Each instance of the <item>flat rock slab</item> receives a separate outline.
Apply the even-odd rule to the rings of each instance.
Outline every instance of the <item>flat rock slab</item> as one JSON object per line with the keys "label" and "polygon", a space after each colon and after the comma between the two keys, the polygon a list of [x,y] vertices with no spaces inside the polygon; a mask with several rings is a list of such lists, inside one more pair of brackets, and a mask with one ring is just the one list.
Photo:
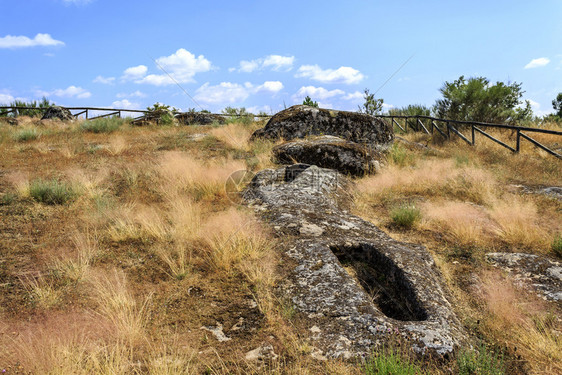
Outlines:
{"label": "flat rock slab", "polygon": [[294,265],[280,288],[280,293],[290,300],[309,326],[309,336],[318,356],[332,358],[338,357],[345,358],[369,355],[374,348],[398,336],[407,340],[417,352],[443,356],[448,356],[466,339],[466,335],[452,309],[440,276],[431,255],[421,246],[396,241],[372,224],[347,212],[349,182],[343,175],[333,170],[311,166],[299,165],[275,170],[263,170],[256,175],[244,193],[244,198],[271,225],[277,236],[285,238],[281,249]]}
{"label": "flat rock slab", "polygon": [[533,254],[517,253],[489,253],[485,256],[493,265],[506,271],[525,287],[530,288],[538,292],[541,297],[547,300],[556,302],[562,306],[562,264],[557,261]]}
{"label": "flat rock slab", "polygon": [[382,153],[370,149],[365,146],[333,136],[326,136],[328,135],[303,139],[296,139],[275,147],[273,153],[276,163],[285,164],[303,163],[336,170],[345,174],[360,176],[373,173],[380,168],[380,161],[384,158]]}
{"label": "flat rock slab", "polygon": [[301,105],[297,105],[286,109],[274,115],[268,122],[265,127],[253,133],[252,138],[280,139],[291,140],[297,138],[304,138],[309,136],[332,135],[357,143],[363,143],[382,151],[386,150],[391,146],[394,139],[394,133],[392,125],[382,120],[369,115],[353,112],[330,110]]}

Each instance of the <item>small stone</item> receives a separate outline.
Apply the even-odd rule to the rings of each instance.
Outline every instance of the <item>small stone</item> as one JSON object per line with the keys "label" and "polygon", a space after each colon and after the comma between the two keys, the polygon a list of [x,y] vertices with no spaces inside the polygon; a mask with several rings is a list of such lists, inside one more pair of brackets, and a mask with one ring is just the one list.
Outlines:
{"label": "small stone", "polygon": [[217,322],[217,327],[205,326],[204,326],[199,329],[206,330],[212,333],[219,342],[225,342],[231,340],[231,338],[227,337],[224,333],[222,324],[221,324]]}
{"label": "small stone", "polygon": [[266,359],[270,360],[274,360],[278,358],[278,355],[274,352],[274,348],[270,345],[264,345],[266,346],[261,346],[257,348],[246,353],[245,358],[248,361],[262,361]]}

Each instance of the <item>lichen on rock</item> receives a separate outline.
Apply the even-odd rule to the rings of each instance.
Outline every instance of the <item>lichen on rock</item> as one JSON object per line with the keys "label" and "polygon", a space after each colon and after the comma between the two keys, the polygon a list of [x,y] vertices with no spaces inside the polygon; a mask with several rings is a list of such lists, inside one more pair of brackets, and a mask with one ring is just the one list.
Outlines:
{"label": "lichen on rock", "polygon": [[341,174],[333,170],[301,165],[261,171],[254,178],[244,193],[244,197],[271,225],[276,235],[287,238],[282,244],[282,251],[294,264],[279,291],[290,300],[309,326],[310,339],[321,355],[328,358],[366,356],[376,347],[384,344],[397,335],[409,342],[416,351],[441,356],[448,356],[466,339],[466,335],[451,306],[443,283],[430,254],[421,246],[396,241],[372,224],[349,213],[349,181]]}

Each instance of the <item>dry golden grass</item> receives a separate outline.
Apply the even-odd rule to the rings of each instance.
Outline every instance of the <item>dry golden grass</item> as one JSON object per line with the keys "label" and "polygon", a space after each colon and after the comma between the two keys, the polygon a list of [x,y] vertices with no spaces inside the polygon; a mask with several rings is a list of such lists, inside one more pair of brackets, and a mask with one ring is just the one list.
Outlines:
{"label": "dry golden grass", "polygon": [[212,129],[209,133],[230,147],[241,150],[246,151],[250,150],[249,140],[251,135],[255,129],[241,123],[231,123],[224,126],[217,127]]}
{"label": "dry golden grass", "polygon": [[496,338],[509,343],[517,347],[517,352],[529,362],[533,374],[552,374],[562,372],[562,338],[559,333],[561,328],[559,320],[550,312],[544,302],[537,297],[515,287],[510,280],[502,277],[496,272],[484,272],[481,277],[481,297],[488,312],[482,319],[485,329],[489,330]]}
{"label": "dry golden grass", "polygon": [[20,282],[28,292],[31,300],[33,304],[42,309],[49,309],[58,305],[61,301],[63,294],[62,290],[56,286],[53,280],[40,274],[36,276],[32,275],[24,275],[20,277]]}
{"label": "dry golden grass", "polygon": [[52,261],[51,269],[56,273],[69,280],[75,283],[79,282],[85,279],[94,261],[95,257],[99,255],[100,251],[99,246],[99,240],[96,233],[92,234],[88,232],[84,233],[78,232],[73,235],[73,243],[75,250],[75,254],[67,254],[59,256]]}
{"label": "dry golden grass", "polygon": [[488,216],[485,208],[477,205],[464,202],[452,201],[446,201],[436,202],[426,201],[421,204],[422,215],[423,219],[421,225],[423,228],[431,230],[437,233],[445,233],[452,236],[451,242],[463,245],[470,245],[487,244],[490,239],[489,229],[492,223]]}
{"label": "dry golden grass", "polygon": [[142,301],[137,301],[128,288],[126,277],[122,271],[116,269],[111,272],[92,276],[89,280],[91,284],[93,298],[98,306],[96,313],[111,323],[114,329],[113,333],[118,338],[130,344],[138,343],[139,341],[146,340],[146,332],[147,322],[150,314],[149,305],[151,298],[151,294],[146,295]]}

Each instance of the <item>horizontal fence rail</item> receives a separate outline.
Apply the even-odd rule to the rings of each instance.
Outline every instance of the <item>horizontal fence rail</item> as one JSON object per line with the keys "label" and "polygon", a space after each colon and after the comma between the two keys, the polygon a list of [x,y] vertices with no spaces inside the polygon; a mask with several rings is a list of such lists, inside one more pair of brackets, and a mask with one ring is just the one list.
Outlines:
{"label": "horizontal fence rail", "polygon": [[[375,117],[383,119],[390,119],[391,124],[398,127],[403,132],[408,132],[410,129],[416,132],[424,132],[428,134],[433,134],[435,130],[443,137],[447,139],[451,139],[451,133],[457,136],[468,144],[474,146],[476,142],[476,134],[480,134],[517,154],[521,149],[521,139],[528,141],[536,147],[559,159],[562,159],[562,155],[537,141],[524,133],[539,133],[560,136],[560,144],[562,144],[562,131],[502,124],[487,123],[474,121],[465,121],[441,119],[429,116],[419,115],[410,116],[402,115],[376,115]],[[510,130],[515,134],[515,148],[498,139],[485,131],[486,128],[492,128]],[[460,129],[461,127],[470,131],[470,137],[463,134]],[[404,120],[401,125],[399,120]]]}
{"label": "horizontal fence rail", "polygon": [[[126,109],[91,107],[61,107],[61,108],[69,110],[76,119],[83,114],[86,120],[92,120],[98,118],[113,116],[122,117],[122,113],[138,113],[143,114],[139,117],[135,118],[135,120],[139,120],[143,118],[148,114],[152,112],[148,110]],[[18,115],[18,110],[32,110],[44,112],[50,108],[48,107],[30,107],[8,106],[0,106],[0,110],[5,110],[4,112],[0,112],[0,115],[7,115],[11,113]],[[242,117],[265,118],[273,117],[271,115],[238,114],[226,114],[222,113],[218,114],[206,113],[205,114],[227,117]],[[90,117],[90,111],[105,112],[111,112],[106,114]],[[173,112],[177,115],[185,114],[190,112]],[[79,111],[73,114],[72,111]]]}

